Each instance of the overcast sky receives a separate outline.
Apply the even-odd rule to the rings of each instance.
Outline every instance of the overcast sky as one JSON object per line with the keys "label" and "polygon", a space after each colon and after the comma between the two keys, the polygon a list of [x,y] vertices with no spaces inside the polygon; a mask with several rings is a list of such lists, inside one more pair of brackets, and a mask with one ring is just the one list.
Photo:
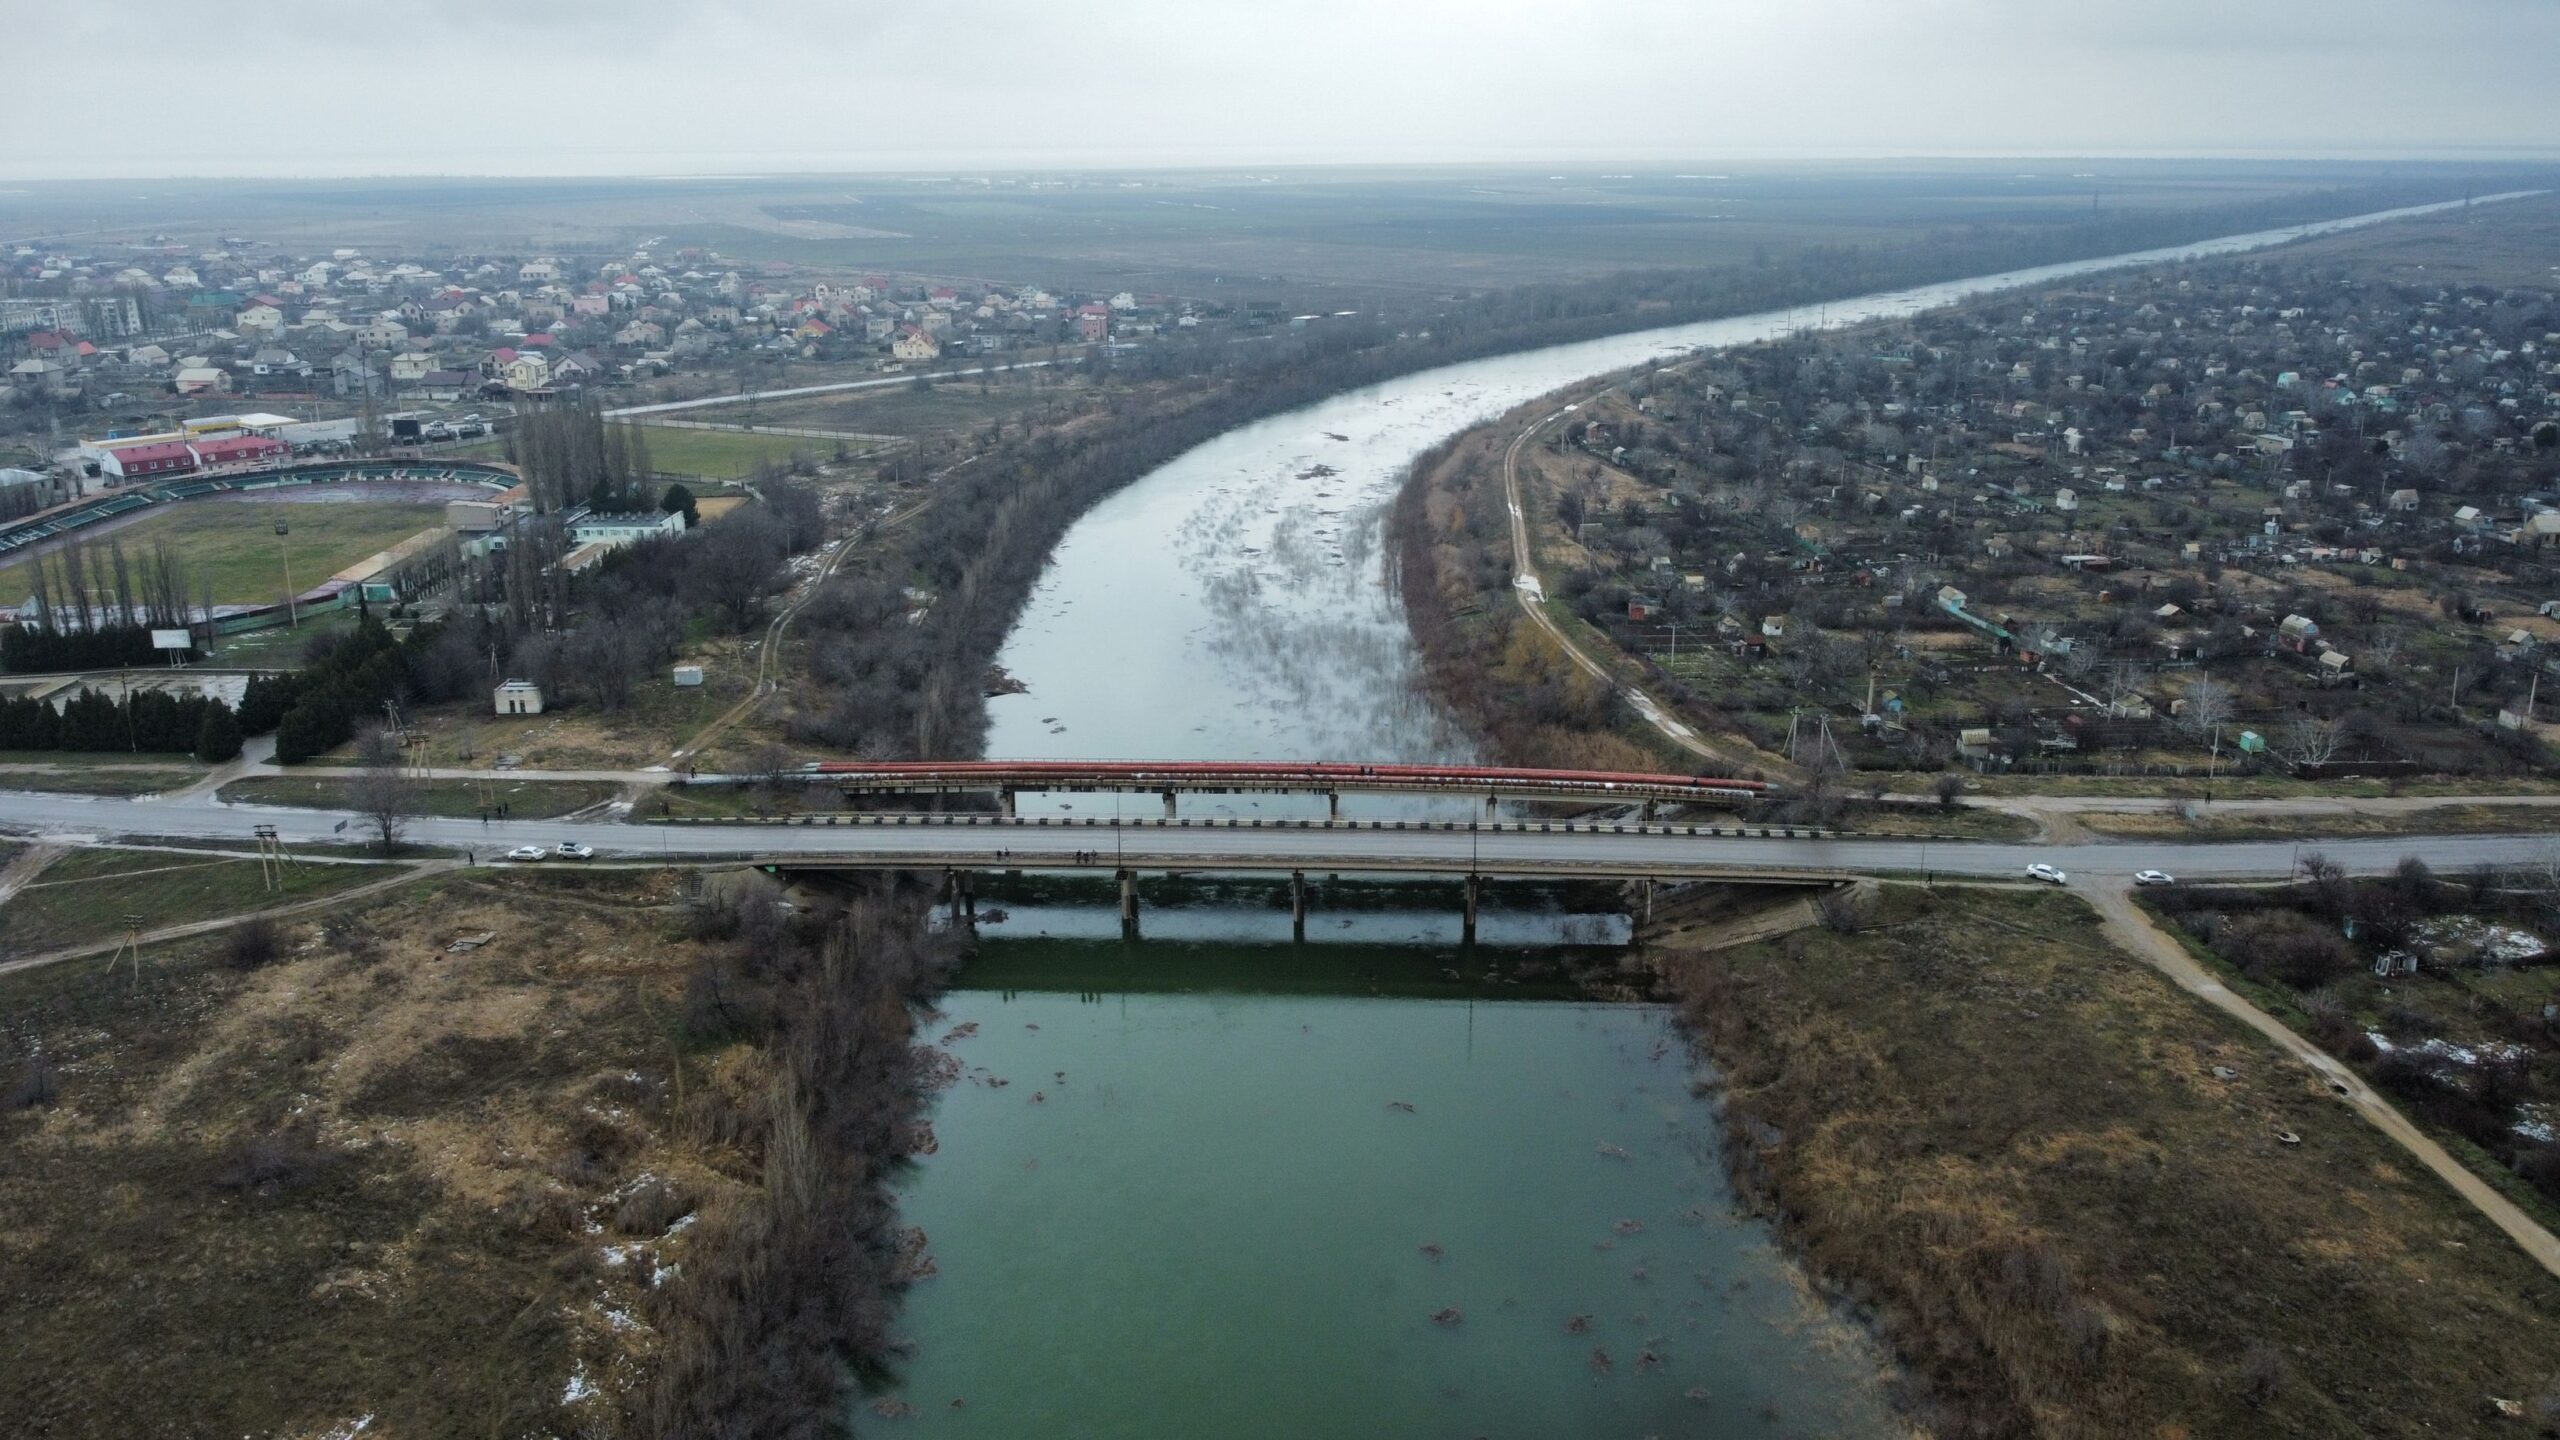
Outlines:
{"label": "overcast sky", "polygon": [[0,0],[0,30],[25,89],[0,164],[9,178],[234,174],[636,174],[1082,165],[2018,154],[2552,155],[2560,152],[2560,0],[1125,0],[343,0]]}

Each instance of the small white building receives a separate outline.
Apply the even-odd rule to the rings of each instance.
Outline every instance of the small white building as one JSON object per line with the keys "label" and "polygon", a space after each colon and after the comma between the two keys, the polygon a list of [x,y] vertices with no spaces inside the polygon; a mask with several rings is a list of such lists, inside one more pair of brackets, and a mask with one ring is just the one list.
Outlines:
{"label": "small white building", "polygon": [[573,544],[581,546],[600,543],[610,546],[620,546],[651,536],[680,534],[686,528],[682,511],[613,513],[589,512],[572,515],[568,525]]}
{"label": "small white building", "polygon": [[678,687],[700,687],[704,682],[704,668],[698,664],[682,664],[674,667],[672,675],[673,684]]}
{"label": "small white building", "polygon": [[539,687],[530,680],[510,679],[497,686],[494,695],[494,713],[501,716],[515,716],[536,715],[543,713],[543,698]]}

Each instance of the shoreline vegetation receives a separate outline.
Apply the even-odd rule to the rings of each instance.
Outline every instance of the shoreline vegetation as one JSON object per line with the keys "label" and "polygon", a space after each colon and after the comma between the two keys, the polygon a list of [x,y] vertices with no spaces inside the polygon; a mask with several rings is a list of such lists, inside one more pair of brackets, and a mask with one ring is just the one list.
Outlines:
{"label": "shoreline vegetation", "polygon": [[1636,937],[1676,996],[1683,1020],[1716,1065],[1735,1184],[1817,1276],[1878,1327],[1923,1389],[1907,1399],[1914,1418],[1946,1437],[2413,1436],[2531,1425],[2511,1418],[2560,1398],[2560,1284],[2270,1047],[2104,941],[2094,916],[2068,895],[1893,888],[1784,937],[1720,949],[1676,902]]}
{"label": "shoreline vegetation", "polygon": [[923,1112],[932,1082],[925,1051],[915,1044],[916,1023],[958,963],[951,943],[926,929],[918,895],[891,881],[856,897],[833,922],[800,922],[762,888],[693,910],[694,932],[725,940],[686,979],[683,1029],[696,1046],[753,1046],[768,1059],[761,1093],[701,1090],[684,1122],[750,1163],[749,1180],[705,1208],[685,1266],[653,1311],[660,1345],[645,1378],[629,1396],[620,1434],[662,1440],[711,1435],[814,1437],[840,1433],[860,1390],[860,1374],[889,1363],[897,1293],[930,1268],[920,1235],[900,1228],[886,1184],[896,1165],[931,1143]]}

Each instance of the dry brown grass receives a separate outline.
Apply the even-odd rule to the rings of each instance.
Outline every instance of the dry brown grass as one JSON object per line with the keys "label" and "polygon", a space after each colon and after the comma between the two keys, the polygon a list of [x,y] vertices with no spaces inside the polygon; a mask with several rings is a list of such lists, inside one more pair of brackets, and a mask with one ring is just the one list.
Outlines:
{"label": "dry brown grass", "polygon": [[2263,814],[2244,811],[2202,814],[2191,820],[2172,810],[2080,813],[2074,821],[2095,834],[2114,837],[2182,841],[2214,841],[2391,835],[2538,833],[2560,826],[2560,809],[2537,805],[2433,805],[2420,809],[2370,814]]}
{"label": "dry brown grass", "polygon": [[2063,894],[1892,892],[1857,935],[1817,929],[1718,954],[1687,952],[1673,935],[1653,948],[1729,1080],[1726,1116],[1739,1176],[1816,1268],[1868,1307],[1933,1393],[1925,1417],[1947,1436],[2402,1436],[2496,1433],[2492,1399],[2529,1400],[2560,1379],[2560,1284],[2327,1095],[2314,1078],[2101,940],[2090,912]]}
{"label": "dry brown grass", "polygon": [[[685,1236],[601,1234],[645,1175],[707,1201],[742,1186],[737,1156],[687,1136],[676,1122],[681,1096],[760,1085],[755,1055],[686,1054],[673,1026],[684,974],[698,950],[649,909],[557,904],[530,882],[515,893],[433,884],[322,921],[283,924],[279,957],[246,972],[227,964],[217,939],[154,957],[138,986],[63,966],[0,982],[0,1070],[15,1076],[35,1052],[58,1069],[55,1102],[0,1117],[0,1332],[10,1336],[0,1374],[0,1411],[32,1435],[316,1434],[372,1414],[372,1435],[569,1433],[594,1404],[561,1405],[573,1372],[609,1395],[636,1375],[652,1341],[641,1321],[655,1264],[684,1259]],[[448,953],[447,940],[487,930],[497,937],[478,951]]]}

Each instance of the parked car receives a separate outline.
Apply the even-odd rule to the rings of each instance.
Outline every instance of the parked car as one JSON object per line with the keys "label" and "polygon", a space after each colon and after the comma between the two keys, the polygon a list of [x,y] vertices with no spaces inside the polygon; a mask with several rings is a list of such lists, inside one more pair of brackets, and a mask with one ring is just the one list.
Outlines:
{"label": "parked car", "polygon": [[592,847],[572,841],[559,842],[553,853],[560,859],[583,860],[594,858],[595,852]]}
{"label": "parked car", "polygon": [[508,851],[505,858],[510,861],[527,862],[537,862],[545,859],[548,852],[539,845],[528,844],[515,847]]}
{"label": "parked car", "polygon": [[2132,879],[2137,886],[2164,886],[2176,884],[2174,877],[2166,872],[2155,869],[2147,869],[2136,872]]}
{"label": "parked car", "polygon": [[2028,865],[2025,872],[2028,878],[2058,885],[2067,883],[2067,876],[2063,870],[2049,864],[2039,862]]}

